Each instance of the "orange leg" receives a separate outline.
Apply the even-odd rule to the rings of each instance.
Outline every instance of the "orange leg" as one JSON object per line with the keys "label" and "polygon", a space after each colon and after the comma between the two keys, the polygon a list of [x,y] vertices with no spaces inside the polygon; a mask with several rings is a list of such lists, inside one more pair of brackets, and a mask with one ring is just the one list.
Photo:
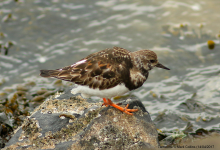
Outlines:
{"label": "orange leg", "polygon": [[115,107],[115,108],[120,110],[121,111],[127,113],[125,114],[134,115],[130,112],[135,112],[139,110],[137,109],[128,109],[129,104],[127,104],[125,108],[119,106],[111,101],[110,99],[106,100],[106,98],[103,98],[104,104],[103,102],[102,107],[103,105],[107,106],[111,106]]}
{"label": "orange leg", "polygon": [[105,105],[106,107],[109,106],[108,102],[105,97],[104,99],[103,97],[104,104],[103,102],[102,106]]}

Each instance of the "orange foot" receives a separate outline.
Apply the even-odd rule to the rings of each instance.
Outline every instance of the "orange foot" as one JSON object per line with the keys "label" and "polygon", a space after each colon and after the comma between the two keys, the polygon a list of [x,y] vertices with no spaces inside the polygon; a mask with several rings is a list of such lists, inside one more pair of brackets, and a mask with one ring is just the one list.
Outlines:
{"label": "orange foot", "polygon": [[135,112],[139,110],[137,109],[128,109],[129,104],[127,104],[125,108],[119,106],[111,101],[110,99],[106,100],[106,98],[103,98],[104,104],[103,102],[102,107],[103,105],[107,106],[111,106],[115,107],[115,108],[120,110],[121,111],[127,113],[125,114],[134,115],[130,112]]}

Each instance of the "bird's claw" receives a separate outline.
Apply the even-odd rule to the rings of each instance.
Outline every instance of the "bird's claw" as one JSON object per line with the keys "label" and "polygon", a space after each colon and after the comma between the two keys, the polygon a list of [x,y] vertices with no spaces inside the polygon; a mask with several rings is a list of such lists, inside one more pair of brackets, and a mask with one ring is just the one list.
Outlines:
{"label": "bird's claw", "polygon": [[105,105],[106,107],[111,106],[115,107],[115,108],[120,110],[121,111],[127,113],[125,114],[133,115],[132,111],[133,112],[135,112],[139,110],[137,109],[128,109],[129,105],[128,103],[124,109],[123,107],[116,105],[118,104],[113,103],[110,99],[106,100],[106,98],[103,98],[104,104],[103,102],[102,106]]}

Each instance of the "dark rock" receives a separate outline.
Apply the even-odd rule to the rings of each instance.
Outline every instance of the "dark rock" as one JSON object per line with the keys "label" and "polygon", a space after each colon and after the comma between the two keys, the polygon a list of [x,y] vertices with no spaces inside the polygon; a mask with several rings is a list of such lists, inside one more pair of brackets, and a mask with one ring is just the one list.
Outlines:
{"label": "dark rock", "polygon": [[134,98],[129,98],[121,103],[123,105],[129,104],[129,108],[138,108],[139,112],[134,112],[132,116],[122,112],[112,107],[101,106],[102,102],[96,103],[90,102],[84,99],[79,95],[75,95],[68,99],[58,99],[54,97],[46,101],[35,110],[30,117],[25,120],[21,127],[17,129],[14,135],[6,145],[5,149],[9,150],[12,149],[72,149],[84,149],[88,150],[93,149],[112,149],[116,150],[127,149],[154,149],[158,147],[158,134],[156,128],[144,106],[140,101]]}

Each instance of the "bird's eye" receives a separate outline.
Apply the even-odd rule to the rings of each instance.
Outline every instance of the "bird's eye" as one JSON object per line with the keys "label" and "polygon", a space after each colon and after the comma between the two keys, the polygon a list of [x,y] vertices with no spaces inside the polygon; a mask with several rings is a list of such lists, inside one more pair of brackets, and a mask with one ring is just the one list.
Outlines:
{"label": "bird's eye", "polygon": [[153,60],[150,60],[151,63],[155,63],[157,61]]}

